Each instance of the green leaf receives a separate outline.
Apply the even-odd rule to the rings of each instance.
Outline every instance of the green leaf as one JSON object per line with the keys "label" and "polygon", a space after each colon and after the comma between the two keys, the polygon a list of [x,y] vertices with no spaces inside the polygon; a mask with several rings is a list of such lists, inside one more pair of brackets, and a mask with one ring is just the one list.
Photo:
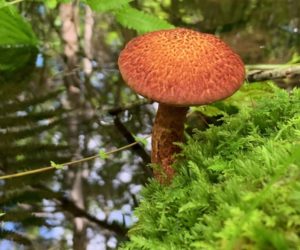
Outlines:
{"label": "green leaf", "polygon": [[62,169],[64,166],[62,164],[58,164],[52,161],[50,161],[51,166],[56,168],[57,169]]}
{"label": "green leaf", "polygon": [[103,12],[116,10],[122,8],[130,2],[134,0],[86,0],[87,4],[95,11],[99,12]]}
{"label": "green leaf", "polygon": [[143,33],[157,30],[170,29],[174,28],[174,26],[169,23],[168,22],[157,17],[143,12],[129,6],[121,9],[116,13],[116,18],[119,23],[128,28],[133,29],[140,33]]}
{"label": "green leaf", "polygon": [[189,202],[185,204],[179,208],[178,213],[181,213],[185,212],[189,210],[193,210],[198,208],[201,207],[201,204],[195,203],[193,202]]}
{"label": "green leaf", "polygon": [[137,136],[133,136],[136,142],[143,144],[145,146],[147,146],[148,143],[146,138],[139,137]]}
{"label": "green leaf", "polygon": [[[23,73],[23,68],[28,76],[29,67],[34,63],[37,52],[37,48],[38,40],[33,31],[29,23],[25,21],[23,17],[19,14],[14,6],[8,6],[6,7],[0,8],[0,68],[1,76],[7,79],[11,76],[13,76],[15,71],[18,71],[18,73]],[[0,3],[3,7],[4,2],[5,1],[1,1]]]}
{"label": "green leaf", "polygon": [[150,31],[174,28],[174,26],[163,20],[153,15],[148,14],[138,10],[129,6],[128,3],[133,0],[109,0],[111,1],[103,0],[86,0],[87,4],[95,11],[101,12],[114,11],[116,14],[116,18],[119,23],[128,28],[134,29],[140,33],[150,32]]}
{"label": "green leaf", "polygon": [[25,21],[23,17],[19,14],[14,6],[8,6],[0,9],[0,47],[12,47],[31,46],[35,46],[38,44],[38,40],[31,27],[29,23]]}
{"label": "green leaf", "polygon": [[45,3],[46,6],[50,9],[54,9],[57,5],[58,4],[57,0],[46,0]]}
{"label": "green leaf", "polygon": [[108,158],[108,154],[103,150],[99,150],[98,154],[101,159],[107,159]]}
{"label": "green leaf", "polygon": [[0,217],[4,216],[6,213],[0,213]]}
{"label": "green leaf", "polygon": [[226,167],[225,164],[219,163],[218,162],[208,167],[209,170],[212,170],[218,172],[223,171],[225,168]]}

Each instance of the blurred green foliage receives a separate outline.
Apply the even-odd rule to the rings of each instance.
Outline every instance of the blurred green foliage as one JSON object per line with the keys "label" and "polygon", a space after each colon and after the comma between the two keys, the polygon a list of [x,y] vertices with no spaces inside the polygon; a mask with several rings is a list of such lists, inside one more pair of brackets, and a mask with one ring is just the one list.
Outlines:
{"label": "blurred green foliage", "polygon": [[[0,84],[4,82],[19,80],[15,73],[23,71],[23,76],[24,73],[29,71],[33,68],[36,56],[38,51],[37,48],[38,40],[29,23],[24,20],[25,19],[19,14],[14,6],[9,6],[0,8],[0,75]],[[4,0],[1,0],[0,4],[4,4]]]}

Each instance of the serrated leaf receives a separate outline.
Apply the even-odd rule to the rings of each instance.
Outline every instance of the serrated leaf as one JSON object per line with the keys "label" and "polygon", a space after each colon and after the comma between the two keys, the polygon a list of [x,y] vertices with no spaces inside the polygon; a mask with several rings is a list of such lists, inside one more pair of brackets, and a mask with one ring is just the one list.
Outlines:
{"label": "serrated leaf", "polygon": [[129,6],[119,10],[116,14],[116,18],[119,23],[128,28],[133,29],[140,33],[143,33],[157,30],[170,29],[174,28],[174,26],[169,23],[168,22],[157,17],[143,12]]}
{"label": "serrated leaf", "polygon": [[178,212],[181,213],[186,211],[195,209],[199,207],[199,204],[193,202],[189,202],[180,207]]}
{"label": "serrated leaf", "polygon": [[107,159],[108,158],[108,154],[103,150],[99,150],[98,154],[101,159]]}
{"label": "serrated leaf", "polygon": [[216,163],[208,167],[209,170],[212,170],[218,172],[223,171],[225,167],[224,164],[218,163]]}
{"label": "serrated leaf", "polygon": [[63,165],[62,164],[58,164],[52,161],[50,161],[51,166],[56,168],[57,169],[62,169],[63,167]]}
{"label": "serrated leaf", "polygon": [[148,142],[147,143],[147,139],[141,137],[135,136],[133,136],[136,142],[143,144],[145,146],[147,146]]}
{"label": "serrated leaf", "polygon": [[92,10],[99,12],[103,12],[117,10],[124,7],[126,5],[133,0],[95,0],[86,0],[87,4],[92,8]]}

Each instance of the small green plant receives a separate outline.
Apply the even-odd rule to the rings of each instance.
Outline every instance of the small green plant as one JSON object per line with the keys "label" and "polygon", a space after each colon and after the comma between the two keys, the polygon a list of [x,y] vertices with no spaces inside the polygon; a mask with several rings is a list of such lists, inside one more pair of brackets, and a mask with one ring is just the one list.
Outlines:
{"label": "small green plant", "polygon": [[98,153],[100,159],[104,159],[103,160],[108,158],[108,155],[104,150],[100,149]]}
{"label": "small green plant", "polygon": [[54,167],[56,169],[63,169],[64,166],[62,164],[58,164],[53,161],[50,161],[51,167]]}
{"label": "small green plant", "polygon": [[175,27],[166,21],[159,18],[153,15],[146,13],[135,8],[131,7],[129,3],[133,0],[109,0],[111,1],[103,0],[86,0],[87,4],[96,12],[108,12],[113,14],[118,22],[123,26],[135,30],[139,33],[143,33],[152,31],[157,30],[174,28]]}
{"label": "small green plant", "polygon": [[[139,220],[129,233],[130,241],[123,245],[121,249],[203,249],[207,250],[224,249],[298,249],[300,242],[300,186],[299,182],[300,174],[300,90],[295,90],[291,93],[271,87],[273,93],[269,92],[267,99],[262,95],[253,97],[251,102],[240,103],[239,113],[231,116],[224,116],[222,126],[212,126],[205,131],[195,131],[182,148],[181,156],[175,165],[178,174],[170,186],[162,186],[154,180],[142,192],[143,198],[135,214]],[[226,103],[233,103],[234,97]]]}
{"label": "small green plant", "polygon": [[147,138],[140,137],[136,136],[134,136],[135,141],[141,144],[146,147],[148,143],[147,140]]}
{"label": "small green plant", "polygon": [[[0,80],[0,84],[4,76],[6,81],[12,77],[16,71],[24,70],[25,72],[28,71],[28,65],[30,66],[34,65],[35,59],[38,52],[38,47],[41,43],[34,32],[29,22],[19,13],[17,8],[14,5],[27,0],[22,0],[10,1],[0,0],[0,71],[1,75]],[[175,27],[166,21],[155,16],[134,8],[130,4],[131,0],[83,0],[79,2],[90,6],[94,12],[108,13],[115,17],[116,21],[124,27],[135,30],[139,33],[143,33],[157,30],[174,28]],[[43,4],[50,9],[55,9],[59,4],[66,3],[70,3],[70,0],[45,0]],[[17,56],[18,60],[14,60]]]}

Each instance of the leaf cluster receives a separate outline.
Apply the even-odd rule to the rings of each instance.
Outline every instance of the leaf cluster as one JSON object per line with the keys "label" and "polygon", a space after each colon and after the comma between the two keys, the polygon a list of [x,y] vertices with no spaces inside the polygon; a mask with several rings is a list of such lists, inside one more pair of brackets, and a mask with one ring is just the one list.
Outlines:
{"label": "leaf cluster", "polygon": [[123,245],[123,249],[272,249],[296,249],[300,244],[300,187],[299,183],[300,173],[300,90],[295,90],[290,94],[282,90],[273,88],[273,93],[267,98],[260,96],[252,100],[252,105],[240,109],[238,113],[232,116],[224,116],[222,126],[212,126],[205,131],[196,131],[182,147],[182,152],[175,165],[178,174],[170,186],[162,186],[153,180],[143,191],[143,198],[139,207],[136,212],[139,221],[130,231],[130,241]]}
{"label": "leaf cluster", "polygon": [[175,27],[166,21],[159,18],[155,16],[144,12],[135,8],[131,7],[129,3],[133,0],[115,0],[107,1],[103,0],[99,1],[93,0],[86,0],[87,4],[95,11],[100,12],[110,12],[115,15],[117,21],[124,27],[136,30],[139,33],[143,33],[153,31],[155,30],[168,29]]}

